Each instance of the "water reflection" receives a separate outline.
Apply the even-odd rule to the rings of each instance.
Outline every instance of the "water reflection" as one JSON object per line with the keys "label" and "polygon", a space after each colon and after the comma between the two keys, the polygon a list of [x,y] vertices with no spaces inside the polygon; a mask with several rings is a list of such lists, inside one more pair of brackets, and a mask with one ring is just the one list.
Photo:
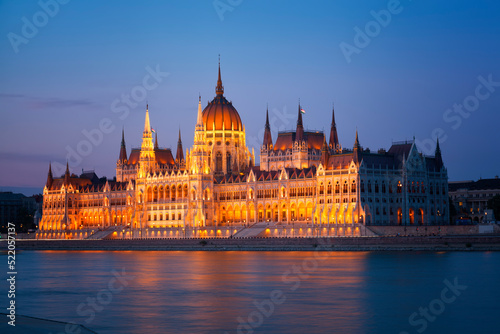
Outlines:
{"label": "water reflection", "polygon": [[[463,268],[457,265],[465,255],[469,267],[498,264],[498,253],[482,257],[480,253],[469,254],[457,253],[438,254],[434,253],[304,252],[145,252],[138,251],[110,252],[38,252],[22,252],[19,256],[19,314],[76,322],[84,324],[100,333],[237,333],[238,325],[242,333],[246,333],[245,328],[264,333],[320,333],[347,332],[351,333],[382,332],[395,328],[409,331],[407,317],[422,303],[428,302],[434,292],[425,294],[432,286],[439,292],[444,278],[457,274],[463,274]],[[113,293],[111,302],[95,312],[95,317],[88,323],[90,316],[77,311],[79,305],[97,296],[100,291],[107,288],[114,271],[122,272],[135,276],[122,291]],[[282,303],[273,303],[271,295],[280,291]]]}

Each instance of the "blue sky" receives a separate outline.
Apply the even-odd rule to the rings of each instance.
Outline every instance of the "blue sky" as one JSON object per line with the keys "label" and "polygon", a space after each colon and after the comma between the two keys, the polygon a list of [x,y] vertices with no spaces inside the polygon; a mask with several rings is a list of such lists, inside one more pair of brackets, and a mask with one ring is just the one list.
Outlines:
{"label": "blue sky", "polygon": [[[64,164],[71,149],[75,150],[86,138],[82,131],[93,132],[104,119],[108,129],[81,159],[70,159],[72,172],[94,169],[98,175],[113,177],[123,126],[128,150],[140,145],[146,100],[149,104],[152,126],[157,130],[160,146],[176,148],[177,132],[180,126],[185,149],[192,144],[198,97],[202,96],[203,106],[214,97],[219,53],[226,96],[238,110],[246,128],[248,146],[255,147],[257,156],[268,103],[274,139],[278,129],[294,128],[298,98],[307,113],[304,118],[305,128],[329,131],[332,103],[335,107],[340,141],[344,147],[352,147],[357,127],[362,146],[375,150],[389,148],[392,142],[415,138],[424,153],[432,153],[436,134],[440,135],[443,158],[451,180],[487,178],[499,174],[500,155],[498,150],[500,113],[500,71],[500,3],[493,1],[400,1],[399,5],[386,1],[249,1],[71,1],[54,7],[55,0],[40,1],[55,15],[40,14],[43,9],[37,1],[12,1],[0,3],[0,78],[0,102],[2,119],[0,131],[0,187],[43,187],[49,162]],[[340,47],[342,43],[356,47],[356,27],[368,35],[369,45],[360,45],[348,62]],[[163,73],[156,85],[143,96],[139,95],[145,76],[157,69]],[[122,96],[134,92],[138,99],[126,116],[118,110]],[[373,13],[386,13],[393,5],[396,9],[383,25],[376,23]],[[453,104],[464,104],[472,111],[453,112]],[[22,26],[37,23],[36,33]],[[11,41],[14,35],[25,40],[17,44]],[[214,6],[227,6],[222,14]],[[478,85],[481,98],[475,98]]]}

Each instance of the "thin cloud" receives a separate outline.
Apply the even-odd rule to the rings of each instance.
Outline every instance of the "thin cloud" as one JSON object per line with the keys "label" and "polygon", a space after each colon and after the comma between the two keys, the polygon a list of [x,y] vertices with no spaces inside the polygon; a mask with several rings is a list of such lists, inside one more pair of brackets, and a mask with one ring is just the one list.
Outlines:
{"label": "thin cloud", "polygon": [[23,99],[26,103],[29,108],[34,109],[45,109],[47,108],[64,109],[75,107],[90,106],[94,104],[91,100],[85,99],[75,99],[52,97],[38,97],[30,96],[22,94],[8,93],[0,93],[0,98],[11,99]]}

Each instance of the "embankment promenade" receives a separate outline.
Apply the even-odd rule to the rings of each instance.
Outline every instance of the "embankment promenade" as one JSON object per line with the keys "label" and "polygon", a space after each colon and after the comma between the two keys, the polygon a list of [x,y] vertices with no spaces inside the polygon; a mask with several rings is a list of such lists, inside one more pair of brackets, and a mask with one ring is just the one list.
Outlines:
{"label": "embankment promenade", "polygon": [[[199,239],[195,238],[185,239],[141,239],[83,240],[16,240],[16,249],[20,250],[89,251],[113,251],[132,250],[155,251],[312,251],[316,250],[327,251],[500,251],[500,235],[458,235],[456,236],[402,236],[358,237],[314,238],[257,238],[239,239],[235,238],[213,239],[207,238]],[[2,249],[6,249],[7,241],[3,239],[0,243]]]}

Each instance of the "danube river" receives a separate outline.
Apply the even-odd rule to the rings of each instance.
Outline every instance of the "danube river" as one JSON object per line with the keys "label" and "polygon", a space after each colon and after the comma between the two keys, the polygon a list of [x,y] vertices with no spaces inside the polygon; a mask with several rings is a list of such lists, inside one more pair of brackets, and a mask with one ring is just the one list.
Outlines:
{"label": "danube river", "polygon": [[500,252],[216,252],[195,252],[181,251],[163,252],[141,251],[25,251],[18,254],[16,261],[18,269],[16,302],[17,314],[79,323],[99,333],[403,333],[498,333],[500,329]]}

